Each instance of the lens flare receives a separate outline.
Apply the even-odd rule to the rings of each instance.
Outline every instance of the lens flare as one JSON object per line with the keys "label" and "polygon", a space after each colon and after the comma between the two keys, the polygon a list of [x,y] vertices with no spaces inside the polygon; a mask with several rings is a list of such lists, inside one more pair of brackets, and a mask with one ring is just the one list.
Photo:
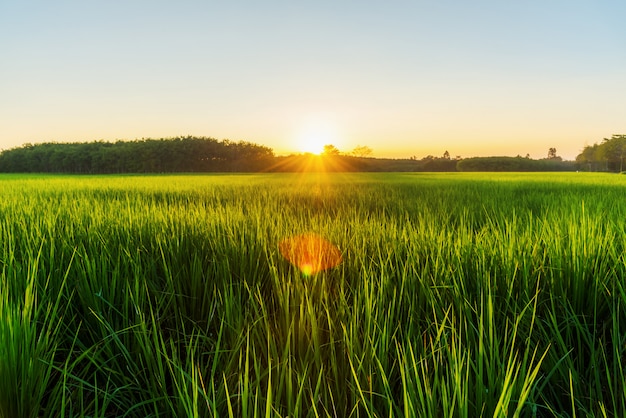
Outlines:
{"label": "lens flare", "polygon": [[280,253],[292,264],[299,268],[306,277],[334,267],[340,264],[342,260],[342,256],[340,250],[333,244],[321,236],[311,233],[307,233],[284,239],[279,244]]}

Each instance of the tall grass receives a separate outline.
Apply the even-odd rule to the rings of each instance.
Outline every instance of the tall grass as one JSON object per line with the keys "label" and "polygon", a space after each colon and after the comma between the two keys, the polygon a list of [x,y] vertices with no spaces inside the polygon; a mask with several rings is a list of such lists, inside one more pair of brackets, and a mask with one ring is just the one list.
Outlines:
{"label": "tall grass", "polygon": [[[71,177],[67,176],[2,176],[0,185],[0,417],[113,416],[283,416],[392,417],[399,416],[626,416],[626,265],[624,255],[626,244],[626,184],[620,176],[571,173],[546,176],[535,174],[353,174]],[[307,277],[281,257],[277,245],[282,239],[306,232],[321,234],[341,249],[344,263],[333,269]]]}

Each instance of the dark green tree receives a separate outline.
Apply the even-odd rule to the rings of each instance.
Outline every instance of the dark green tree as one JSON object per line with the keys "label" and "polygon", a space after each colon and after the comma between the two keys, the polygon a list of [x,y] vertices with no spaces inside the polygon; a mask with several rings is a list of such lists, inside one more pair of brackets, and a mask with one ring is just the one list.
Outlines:
{"label": "dark green tree", "polygon": [[0,172],[51,172],[84,174],[174,172],[257,171],[265,169],[272,165],[274,157],[272,149],[244,141],[236,142],[225,140],[221,141],[211,138],[189,136],[165,139],[144,139],[132,141],[118,141],[114,143],[102,141],[78,143],[57,143],[25,144],[24,146],[0,152]]}
{"label": "dark green tree", "polygon": [[553,160],[559,158],[557,155],[557,152],[556,148],[552,147],[550,147],[548,153],[548,159]]}
{"label": "dark green tree", "polygon": [[626,156],[626,135],[612,135],[612,138],[604,138],[601,145],[604,149],[604,156],[607,162],[607,169],[614,171],[622,172],[624,168],[624,159]]}

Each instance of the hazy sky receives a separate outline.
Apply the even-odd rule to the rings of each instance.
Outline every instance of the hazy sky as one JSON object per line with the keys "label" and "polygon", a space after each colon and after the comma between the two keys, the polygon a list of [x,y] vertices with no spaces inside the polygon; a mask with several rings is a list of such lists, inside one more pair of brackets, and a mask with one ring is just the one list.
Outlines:
{"label": "hazy sky", "polygon": [[331,143],[346,152],[358,145],[370,146],[378,157],[402,157],[450,154],[466,157],[482,155],[527,155],[542,159],[552,146],[565,158],[574,158],[583,147],[626,130],[626,1],[578,0],[408,1],[188,1],[126,0],[36,1],[0,0],[0,150],[30,142],[111,140],[192,135],[253,142],[269,146],[278,154],[308,150],[306,142]]}

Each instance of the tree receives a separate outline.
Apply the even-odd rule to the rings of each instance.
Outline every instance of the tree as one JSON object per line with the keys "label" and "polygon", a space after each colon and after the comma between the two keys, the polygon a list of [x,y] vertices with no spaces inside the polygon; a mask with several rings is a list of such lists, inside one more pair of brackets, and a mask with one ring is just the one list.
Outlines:
{"label": "tree", "polygon": [[576,158],[576,162],[582,166],[586,166],[587,171],[594,171],[598,168],[594,166],[599,160],[599,156],[598,152],[599,144],[595,144],[592,146],[586,146],[580,154]]}
{"label": "tree", "polygon": [[450,160],[450,153],[446,150],[444,153],[442,158],[445,160]]}
{"label": "tree", "polygon": [[615,134],[610,138],[604,138],[600,144],[596,143],[591,146],[587,145],[576,158],[577,163],[581,166],[587,166],[586,168],[591,171],[602,170],[617,172],[621,172],[626,168],[625,164],[626,154],[626,135],[622,134]]}
{"label": "tree", "polygon": [[328,145],[324,145],[322,155],[329,156],[334,155],[338,155],[341,153],[340,152],[335,146],[331,144],[326,144]]}
{"label": "tree", "polygon": [[548,153],[548,159],[554,159],[558,158],[556,152],[557,154],[557,152],[556,148],[550,147]]}
{"label": "tree", "polygon": [[370,147],[358,145],[352,150],[352,155],[356,157],[365,158],[369,157],[373,154],[373,150]]}
{"label": "tree", "polygon": [[607,167],[612,170],[622,172],[624,167],[624,159],[626,156],[626,135],[612,135],[611,139],[605,137],[601,145],[604,149],[604,155],[607,161]]}

